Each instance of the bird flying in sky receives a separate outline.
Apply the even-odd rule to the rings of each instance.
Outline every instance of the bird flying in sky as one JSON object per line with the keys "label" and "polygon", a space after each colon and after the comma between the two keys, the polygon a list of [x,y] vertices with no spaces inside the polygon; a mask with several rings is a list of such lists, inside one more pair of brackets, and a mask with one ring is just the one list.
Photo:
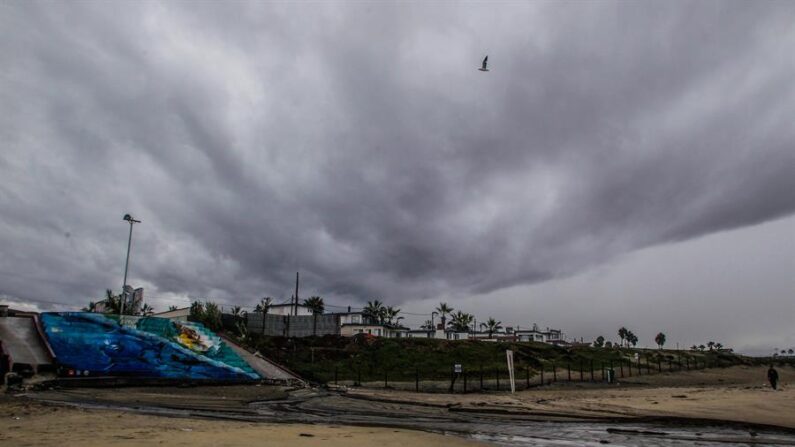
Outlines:
{"label": "bird flying in sky", "polygon": [[482,67],[478,69],[481,71],[489,71],[488,67],[487,69],[488,58],[488,54],[484,59],[482,63]]}

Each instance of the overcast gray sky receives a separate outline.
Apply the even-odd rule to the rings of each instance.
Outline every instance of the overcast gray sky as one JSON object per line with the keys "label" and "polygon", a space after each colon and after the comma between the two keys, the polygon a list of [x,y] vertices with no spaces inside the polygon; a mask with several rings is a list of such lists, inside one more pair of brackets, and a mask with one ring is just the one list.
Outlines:
{"label": "overcast gray sky", "polygon": [[[507,324],[560,326],[572,337],[614,336],[619,324],[632,328],[647,345],[659,329],[685,345],[712,339],[753,352],[795,343],[795,125],[795,3],[739,1],[454,3],[76,2],[0,2],[0,293],[7,301],[50,309],[77,307],[121,285],[128,227],[120,218],[127,212],[142,220],[134,232],[129,282],[142,287],[156,309],[206,296],[222,303],[252,306],[262,296],[288,299],[295,271],[302,271],[302,295],[319,294],[332,304],[357,306],[374,297],[414,313],[429,312],[440,299],[483,318],[494,316]],[[492,71],[476,70],[487,53]]]}

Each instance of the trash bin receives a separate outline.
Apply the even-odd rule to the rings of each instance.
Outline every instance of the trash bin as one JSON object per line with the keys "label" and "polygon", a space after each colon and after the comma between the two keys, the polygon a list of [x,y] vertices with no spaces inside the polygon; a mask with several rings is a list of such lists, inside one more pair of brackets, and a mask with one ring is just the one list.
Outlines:
{"label": "trash bin", "polygon": [[605,375],[607,383],[611,384],[615,382],[615,370],[613,369],[607,369]]}

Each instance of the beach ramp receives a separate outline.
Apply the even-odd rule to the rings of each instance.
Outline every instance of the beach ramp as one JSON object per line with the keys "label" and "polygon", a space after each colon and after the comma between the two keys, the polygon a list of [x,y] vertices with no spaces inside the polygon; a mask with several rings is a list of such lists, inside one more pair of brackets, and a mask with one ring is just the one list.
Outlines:
{"label": "beach ramp", "polygon": [[286,368],[266,358],[257,352],[253,353],[238,345],[227,337],[222,337],[226,344],[250,365],[258,374],[265,379],[279,382],[294,383],[299,383],[303,384],[306,382],[296,374],[290,371]]}
{"label": "beach ramp", "polygon": [[139,379],[159,379],[225,381],[249,381],[258,380],[262,377],[217,335],[199,323],[171,321],[165,318],[124,316],[79,312],[41,313],[41,323],[46,337],[56,356],[60,375],[71,377],[119,377]]}
{"label": "beach ramp", "polygon": [[53,368],[53,359],[43,341],[37,328],[35,318],[31,316],[22,316],[8,317],[0,317],[0,348],[3,354],[8,358],[9,370],[17,372],[30,371],[36,373],[46,368]]}

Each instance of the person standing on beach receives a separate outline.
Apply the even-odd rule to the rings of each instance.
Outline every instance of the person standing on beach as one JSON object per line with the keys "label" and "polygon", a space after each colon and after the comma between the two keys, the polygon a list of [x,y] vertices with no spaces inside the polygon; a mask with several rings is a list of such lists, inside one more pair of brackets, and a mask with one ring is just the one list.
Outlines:
{"label": "person standing on beach", "polygon": [[767,372],[767,376],[773,390],[777,390],[777,383],[779,378],[778,373],[774,368],[772,364]]}

